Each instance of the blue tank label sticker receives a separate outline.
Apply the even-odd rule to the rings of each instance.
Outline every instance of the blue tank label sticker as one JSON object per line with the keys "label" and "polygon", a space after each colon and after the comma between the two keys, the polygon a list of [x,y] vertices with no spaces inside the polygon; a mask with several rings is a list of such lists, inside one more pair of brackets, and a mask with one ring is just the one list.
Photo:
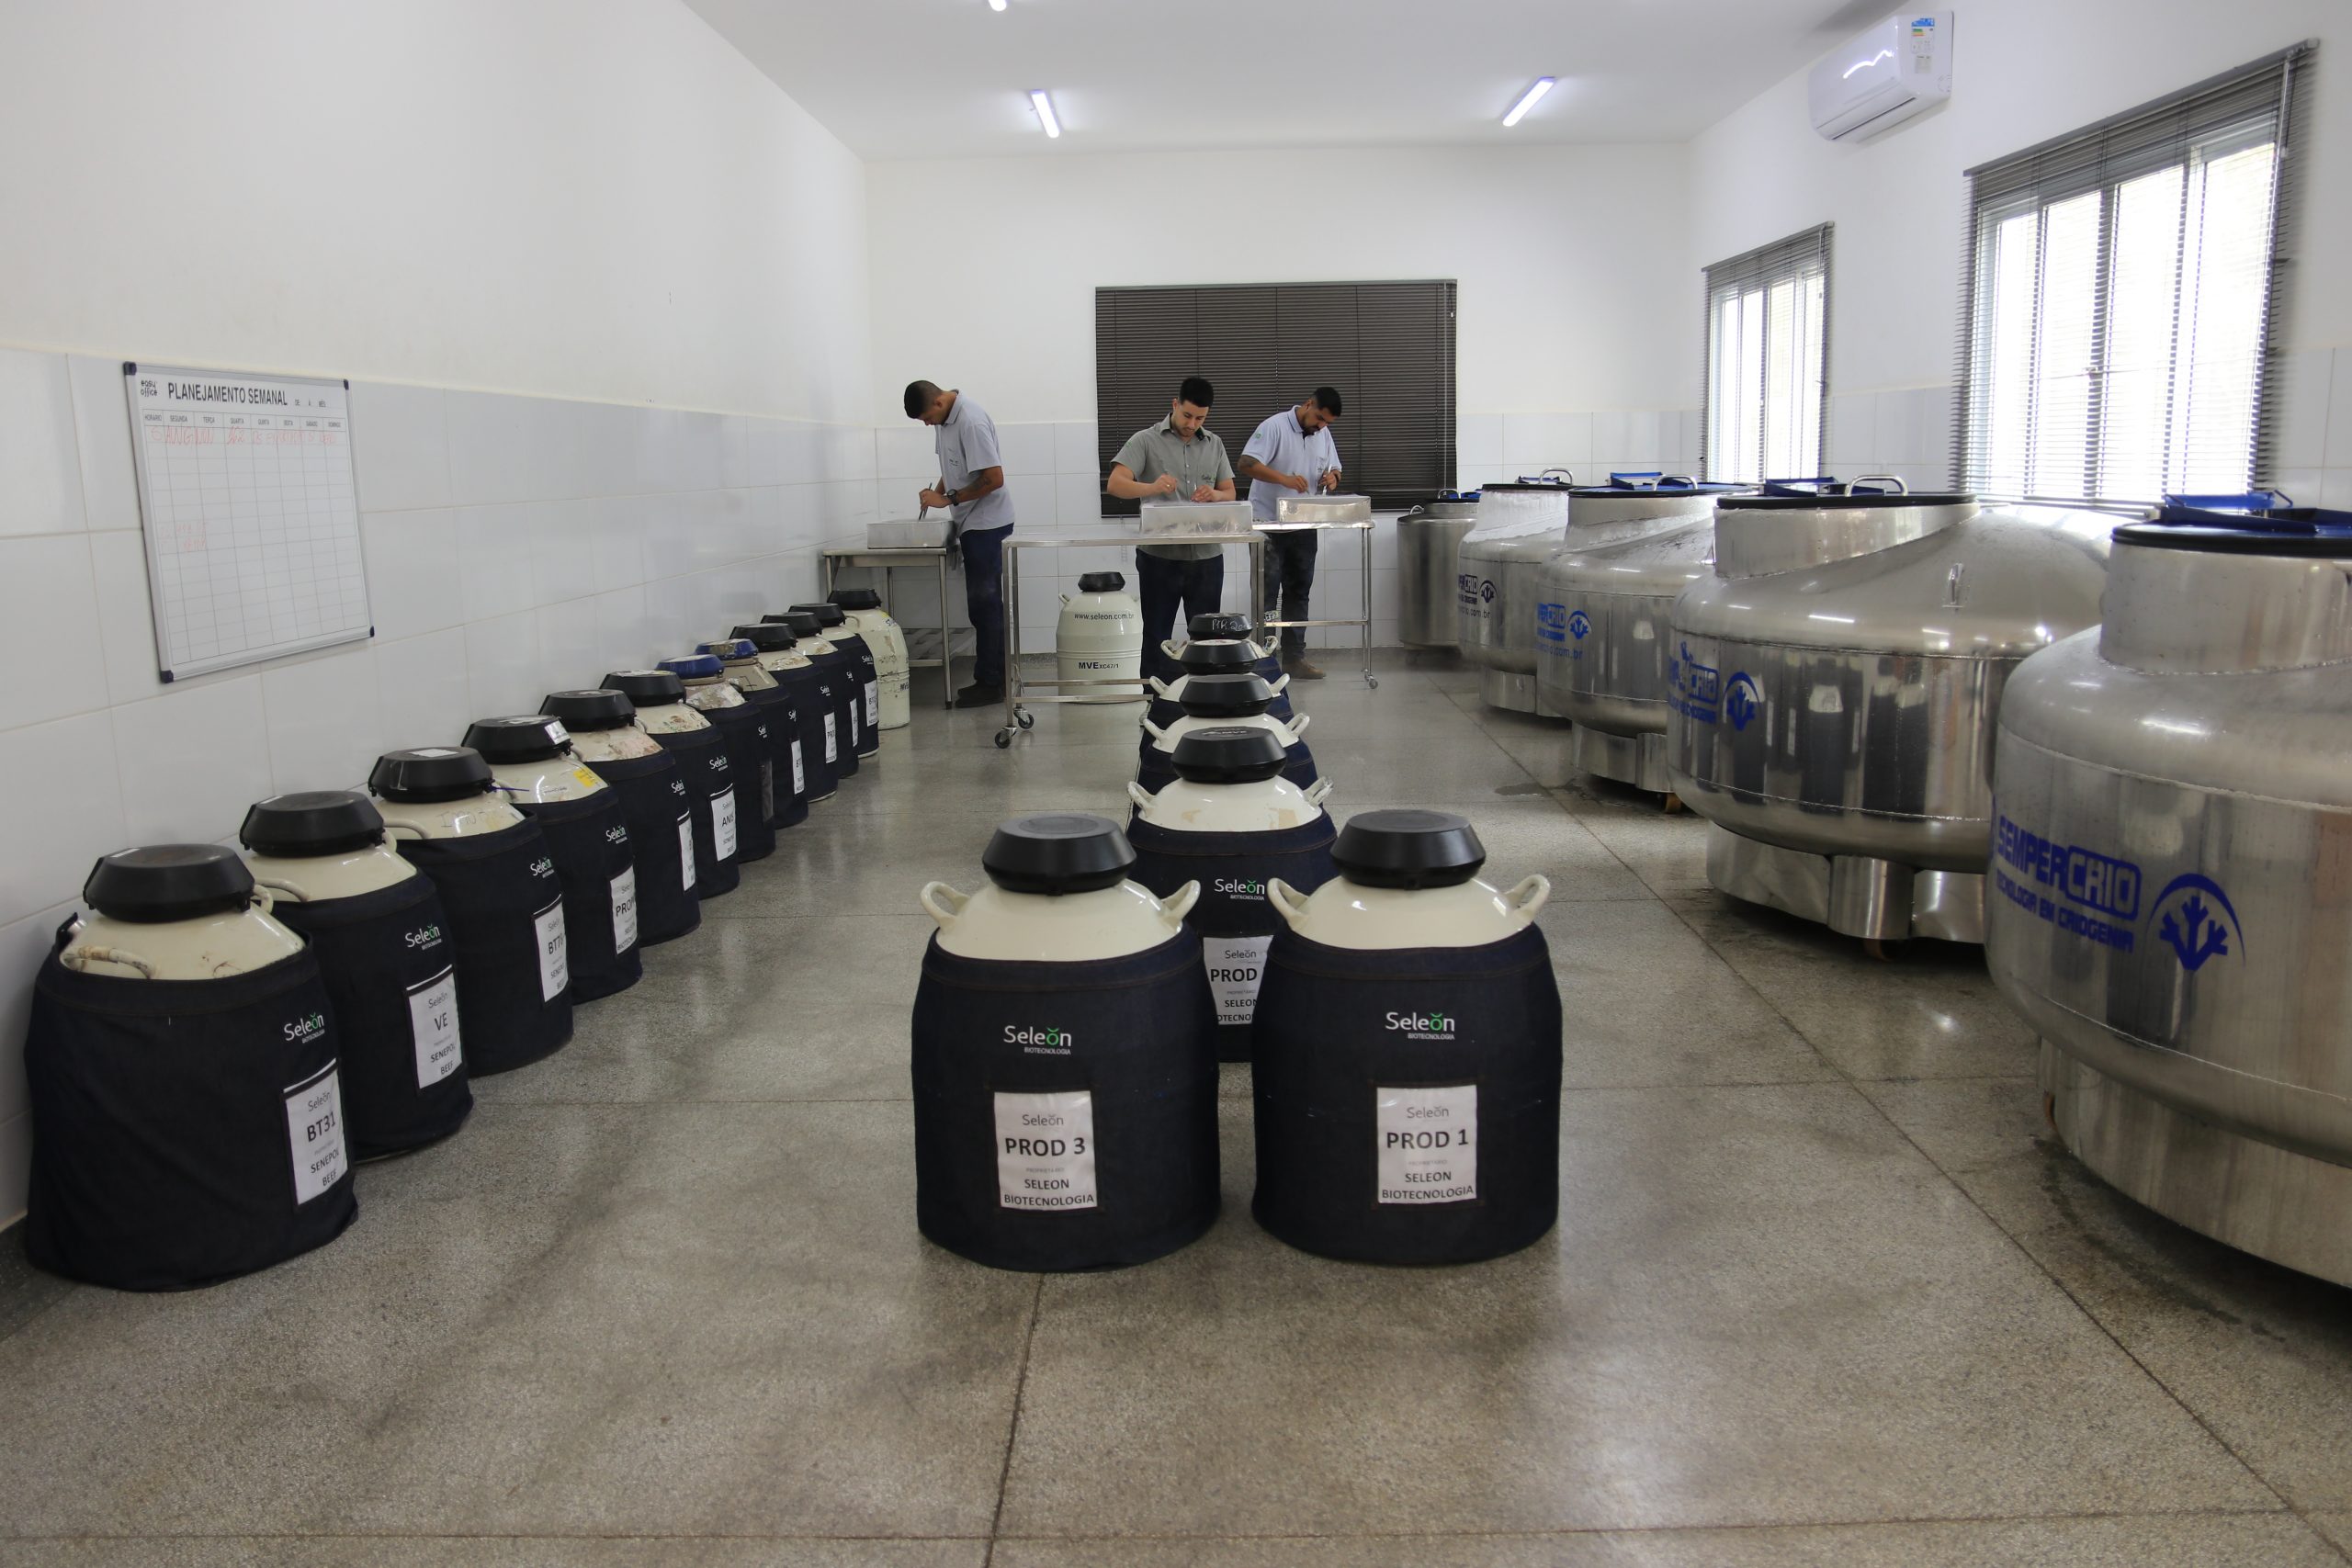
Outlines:
{"label": "blue tank label sticker", "polygon": [[1496,584],[1490,580],[1482,580],[1479,584],[1478,592],[1481,602],[1491,603],[1496,595]]}
{"label": "blue tank label sticker", "polygon": [[1726,687],[1723,706],[1724,716],[1736,731],[1743,731],[1761,710],[1761,694],[1757,682],[1744,671],[1735,674]]}
{"label": "blue tank label sticker", "polygon": [[1567,622],[1567,629],[1573,637],[1580,641],[1589,634],[1591,626],[1586,613],[1579,609],[1571,614]]}
{"label": "blue tank label sticker", "polygon": [[2219,883],[2199,874],[2185,874],[2171,880],[2151,908],[2158,937],[2169,946],[2186,971],[2196,973],[2211,958],[2227,956],[2243,949],[2243,931],[2230,899]]}
{"label": "blue tank label sticker", "polygon": [[1564,643],[1568,622],[1565,606],[1555,603],[1539,603],[1535,608],[1536,637],[1541,640],[1556,645]]}
{"label": "blue tank label sticker", "polygon": [[1672,703],[1676,710],[1695,722],[1713,723],[1718,720],[1720,703],[1720,680],[1717,669],[1698,663],[1687,643],[1680,644],[1669,660],[1668,678]]}

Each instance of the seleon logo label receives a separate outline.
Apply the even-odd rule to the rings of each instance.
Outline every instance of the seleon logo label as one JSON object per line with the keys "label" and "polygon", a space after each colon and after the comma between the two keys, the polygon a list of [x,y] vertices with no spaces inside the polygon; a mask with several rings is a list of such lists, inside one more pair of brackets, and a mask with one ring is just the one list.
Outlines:
{"label": "seleon logo label", "polygon": [[1230,897],[1262,900],[1266,895],[1265,884],[1261,881],[1245,878],[1218,878],[1214,881],[1214,891]]}
{"label": "seleon logo label", "polygon": [[413,951],[421,951],[439,944],[443,936],[441,929],[436,925],[429,925],[404,933],[404,944]]}
{"label": "seleon logo label", "polygon": [[1384,1013],[1384,1027],[1388,1032],[1405,1033],[1409,1040],[1453,1042],[1458,1021],[1449,1014],[1392,1011]]}
{"label": "seleon logo label", "polygon": [[298,1041],[306,1043],[318,1038],[324,1033],[324,1013],[315,1012],[286,1023],[283,1027],[283,1037],[290,1042]]}
{"label": "seleon logo label", "polygon": [[1073,1044],[1073,1037],[1069,1032],[1055,1026],[1035,1027],[1007,1024],[1004,1028],[1002,1037],[1004,1043],[1022,1045],[1029,1054],[1068,1055]]}

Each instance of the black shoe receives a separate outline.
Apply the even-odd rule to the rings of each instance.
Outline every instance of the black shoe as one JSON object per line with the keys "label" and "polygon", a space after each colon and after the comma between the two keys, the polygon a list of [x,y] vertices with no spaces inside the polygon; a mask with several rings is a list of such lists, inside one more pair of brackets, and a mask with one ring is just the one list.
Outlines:
{"label": "black shoe", "polygon": [[1283,666],[1284,671],[1295,680],[1313,681],[1325,679],[1325,672],[1304,658],[1300,656],[1284,660]]}
{"label": "black shoe", "polygon": [[957,709],[975,708],[1000,705],[1003,703],[1003,692],[1001,686],[983,686],[976,684],[958,690],[953,705]]}

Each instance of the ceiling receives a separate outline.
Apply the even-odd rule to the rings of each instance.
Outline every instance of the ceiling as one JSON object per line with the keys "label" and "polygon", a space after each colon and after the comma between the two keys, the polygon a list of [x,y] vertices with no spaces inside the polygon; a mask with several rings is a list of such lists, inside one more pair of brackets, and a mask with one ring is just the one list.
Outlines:
{"label": "ceiling", "polygon": [[[1125,151],[1388,145],[1513,145],[1684,140],[1888,11],[1885,0],[1011,0],[1001,14],[981,0],[687,0],[713,27],[860,156],[869,161]],[[1516,129],[1498,120],[1532,79],[1548,73],[1559,84]],[[1057,142],[1045,138],[1024,96],[1031,87],[1047,88],[1066,130]],[[1104,192],[1106,211],[1126,204],[1142,217],[1156,200],[1182,201],[1183,192]]]}

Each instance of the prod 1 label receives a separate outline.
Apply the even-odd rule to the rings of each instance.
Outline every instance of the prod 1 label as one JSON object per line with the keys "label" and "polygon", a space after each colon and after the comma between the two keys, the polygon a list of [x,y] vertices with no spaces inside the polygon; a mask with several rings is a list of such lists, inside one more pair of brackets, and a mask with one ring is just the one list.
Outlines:
{"label": "prod 1 label", "polygon": [[998,1092],[993,1096],[1001,1207],[1045,1212],[1096,1208],[1095,1145],[1091,1090],[1033,1093]]}
{"label": "prod 1 label", "polygon": [[1247,1025],[1252,1021],[1272,940],[1270,935],[1249,936],[1208,936],[1204,939],[1204,963],[1220,1025]]}
{"label": "prod 1 label", "polygon": [[1477,1089],[1473,1084],[1433,1088],[1375,1088],[1378,1202],[1384,1205],[1438,1204],[1476,1200]]}

